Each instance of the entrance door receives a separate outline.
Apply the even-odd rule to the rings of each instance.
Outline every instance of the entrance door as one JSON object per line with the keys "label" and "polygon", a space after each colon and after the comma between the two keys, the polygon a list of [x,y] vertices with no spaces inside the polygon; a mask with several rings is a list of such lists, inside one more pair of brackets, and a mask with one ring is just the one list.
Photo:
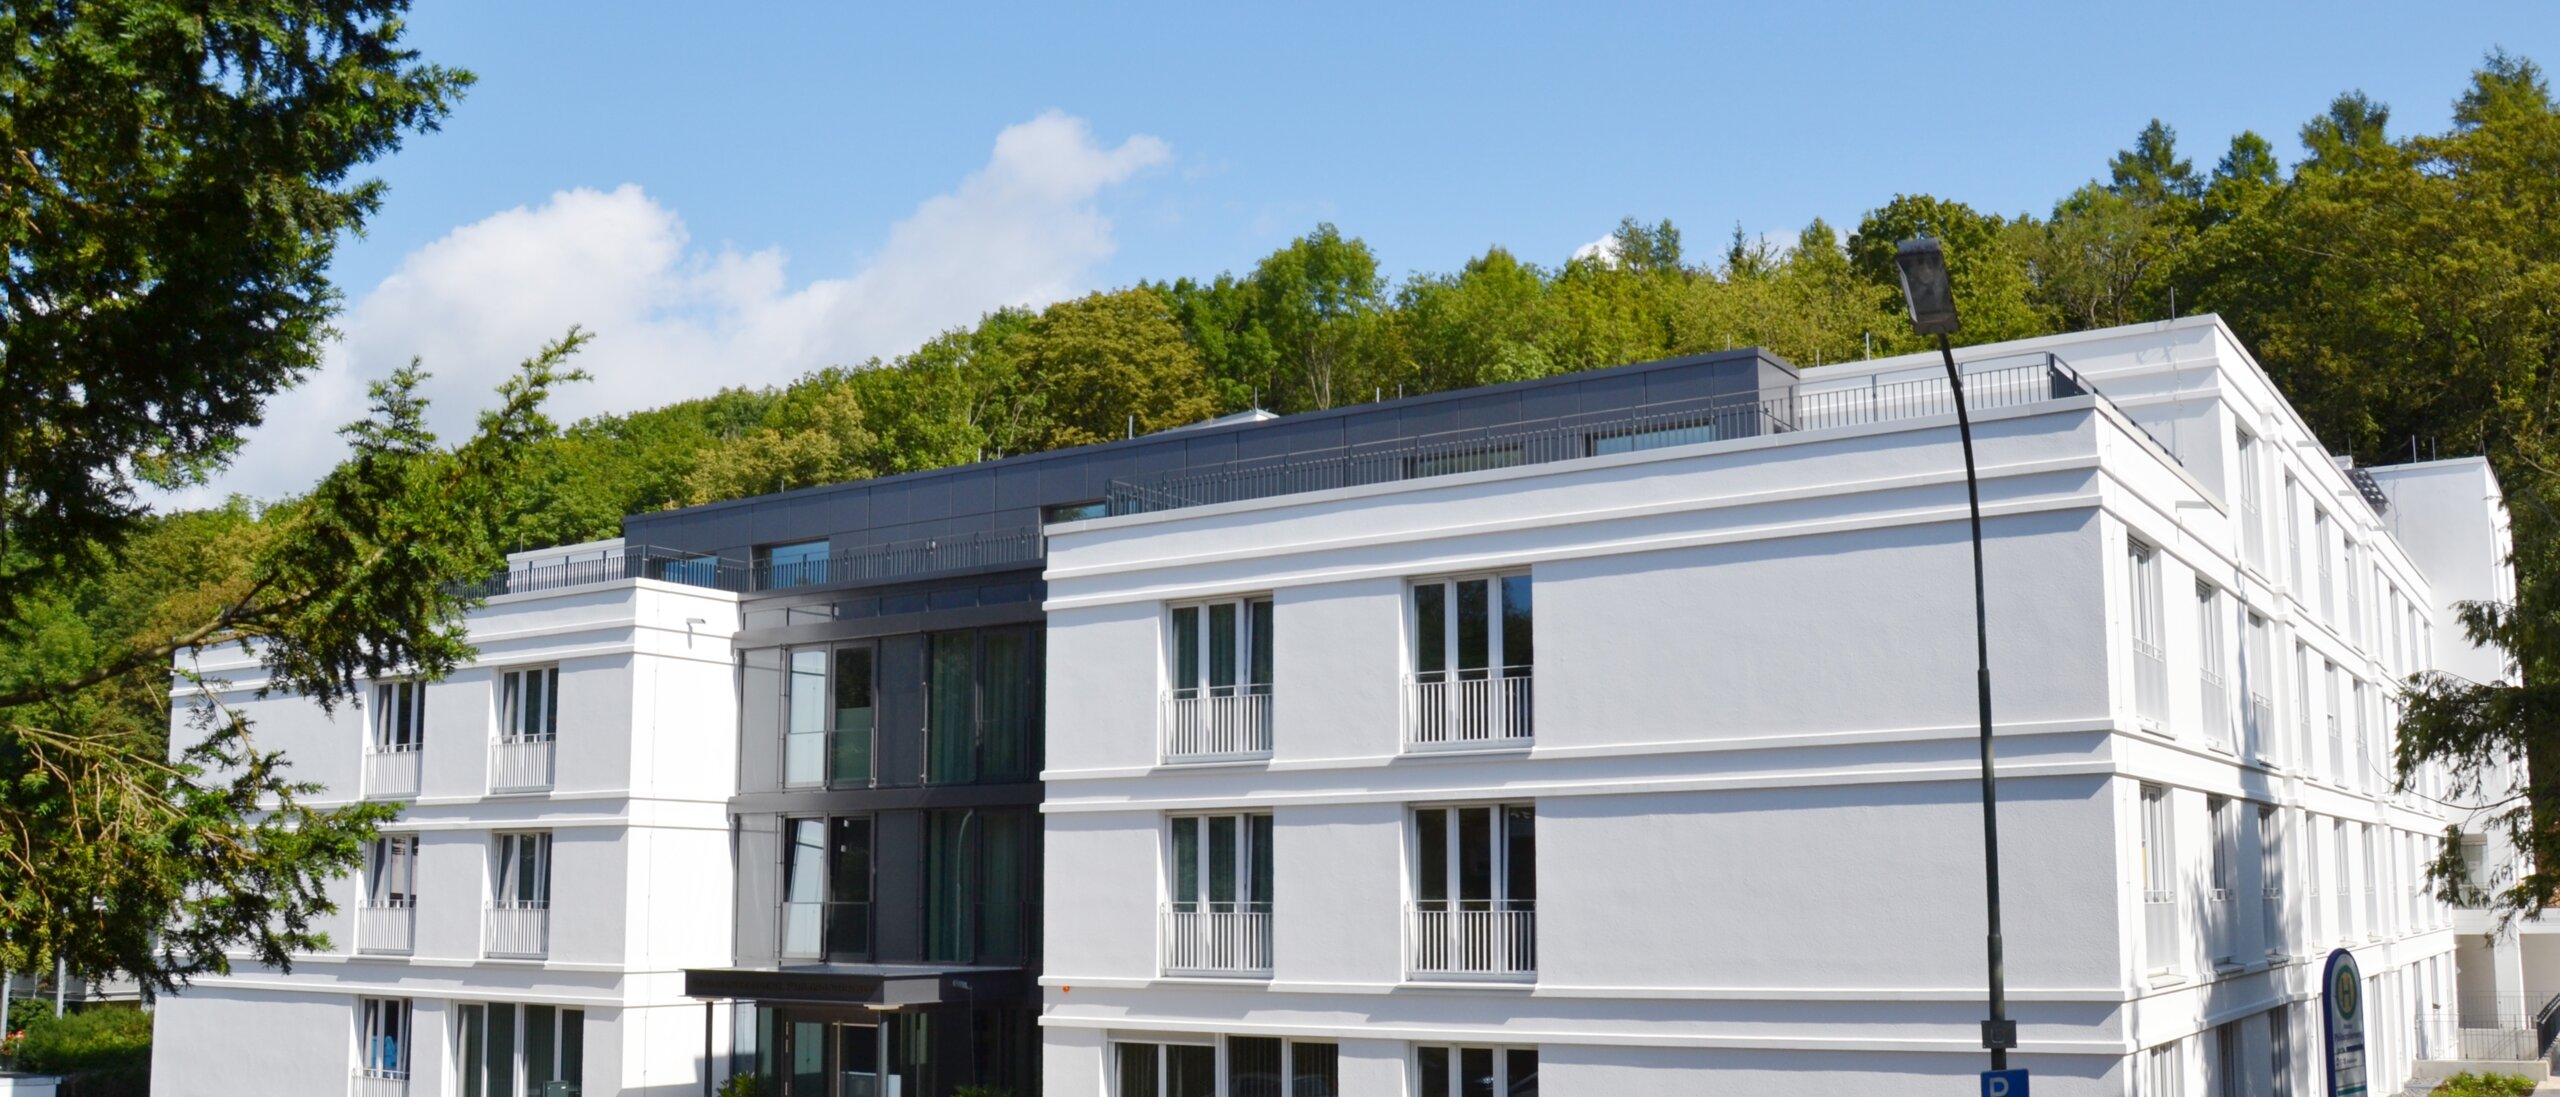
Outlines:
{"label": "entrance door", "polygon": [[894,1077],[884,1086],[880,1071],[881,1035],[878,1025],[840,1024],[835,1026],[837,1051],[836,1066],[838,1085],[832,1097],[899,1097]]}

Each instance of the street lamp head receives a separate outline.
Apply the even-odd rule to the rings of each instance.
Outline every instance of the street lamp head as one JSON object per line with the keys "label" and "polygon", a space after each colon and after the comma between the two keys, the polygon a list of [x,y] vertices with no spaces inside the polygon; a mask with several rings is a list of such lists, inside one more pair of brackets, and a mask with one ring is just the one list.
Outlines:
{"label": "street lamp head", "polygon": [[1896,259],[1905,295],[1915,330],[1921,335],[1952,334],[1960,328],[1943,250],[1937,239],[1923,236],[1903,241],[1897,246]]}

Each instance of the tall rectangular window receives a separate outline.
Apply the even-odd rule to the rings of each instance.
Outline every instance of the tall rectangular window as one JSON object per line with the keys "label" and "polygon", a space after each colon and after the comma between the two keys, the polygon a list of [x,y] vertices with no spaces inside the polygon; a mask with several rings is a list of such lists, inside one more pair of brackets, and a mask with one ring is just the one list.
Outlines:
{"label": "tall rectangular window", "polygon": [[415,835],[379,837],[370,843],[366,860],[366,906],[401,908],[414,906],[416,897],[415,886],[418,839]]}
{"label": "tall rectangular window", "polygon": [[2286,580],[2298,598],[2302,596],[2303,568],[2301,546],[2301,505],[2300,492],[2295,478],[2289,471],[2284,477]]}
{"label": "tall rectangular window", "polygon": [[504,742],[548,741],[555,738],[558,713],[558,667],[552,666],[507,671],[501,675],[500,711],[500,736]]}
{"label": "tall rectangular window", "polygon": [[875,777],[874,650],[868,643],[792,648],[786,654],[786,693],[782,782],[788,787],[869,785]]}
{"label": "tall rectangular window", "polygon": [[2336,624],[2334,585],[2332,579],[2332,556],[2335,550],[2332,541],[2330,519],[2325,510],[2314,507],[2312,549],[2316,565],[2315,583],[2318,593],[2318,603],[2323,620]]}
{"label": "tall rectangular window", "polygon": [[2294,1097],[2296,1090],[2294,1075],[2295,1069],[2292,1052],[2292,1032],[2285,1010],[2281,1007],[2265,1012],[2270,1057],[2273,1097]]}
{"label": "tall rectangular window", "polygon": [[2208,898],[2212,924],[2209,928],[2209,942],[2216,963],[2238,962],[2237,942],[2236,893],[2238,885],[2238,825],[2236,805],[2226,798],[2215,796],[2206,799],[2208,832],[2211,842],[2208,865]]}
{"label": "tall rectangular window", "polygon": [[1113,1097],[1218,1097],[1217,1049],[1214,1044],[1115,1042],[1113,1046]]}
{"label": "tall rectangular window", "polygon": [[935,634],[931,639],[927,696],[927,777],[938,784],[1027,780],[1037,771],[1039,664],[1034,633],[1021,627]]}
{"label": "tall rectangular window", "polygon": [[402,753],[416,751],[423,747],[424,682],[403,680],[377,683],[375,687],[371,746],[376,753]]}
{"label": "tall rectangular window", "polygon": [[793,818],[784,820],[785,851],[783,868],[782,955],[791,958],[823,958],[834,961],[867,959],[871,954],[873,863],[871,818],[864,815],[829,818]]}
{"label": "tall rectangular window", "polygon": [[1226,1038],[1227,1097],[1251,1097],[1259,1093],[1276,1097],[1339,1097],[1339,1046],[1332,1043],[1290,1041],[1269,1037],[1230,1036]]}
{"label": "tall rectangular window", "polygon": [[1463,971],[1522,974],[1535,972],[1536,851],[1534,809],[1529,803],[1425,808],[1415,810],[1414,970],[1426,972]]}
{"label": "tall rectangular window", "polygon": [[2271,805],[2261,805],[2256,812],[2261,866],[2264,933],[2267,951],[2274,953],[2289,952],[2289,944],[2285,930],[2286,914],[2284,904],[2285,880],[2285,854],[2279,809]]}
{"label": "tall rectangular window", "polygon": [[2180,1043],[2172,1042],[2151,1049],[2143,1054],[2136,1097],[2183,1097],[2184,1091],[2183,1058]]}
{"label": "tall rectangular window", "polygon": [[2237,433],[2237,475],[2239,479],[2240,517],[2243,532],[2244,558],[2249,564],[2263,570],[2266,565],[2264,545],[2265,533],[2261,503],[2262,483],[2259,447],[2256,439],[2244,430]]}
{"label": "tall rectangular window", "polygon": [[1534,595],[1529,574],[1451,578],[1418,582],[1412,588],[1413,634],[1413,677],[1408,690],[1408,743],[1437,746],[1531,737],[1533,705],[1530,691],[1534,664]]}
{"label": "tall rectangular window", "polygon": [[939,962],[1016,962],[1028,954],[1030,935],[1038,919],[1036,819],[1017,810],[955,809],[928,813],[925,879],[927,959]]}
{"label": "tall rectangular window", "polygon": [[2242,1071],[2242,1042],[2239,1022],[2233,1021],[2215,1027],[2213,1031],[2215,1052],[2213,1075],[2212,1097],[2249,1097]]}
{"label": "tall rectangular window", "polygon": [[2346,820],[2336,818],[2332,821],[2331,838],[2333,877],[2331,888],[2331,908],[2334,912],[2333,931],[2336,937],[2343,939],[2355,936],[2351,887],[2353,882],[2352,857]]}
{"label": "tall rectangular window", "polygon": [[2157,550],[2137,540],[2128,540],[2129,601],[2127,618],[2134,673],[2136,711],[2139,718],[2155,727],[2166,726],[2168,703],[2163,620],[2163,596]]}
{"label": "tall rectangular window", "polygon": [[1177,911],[1270,911],[1273,900],[1272,855],[1273,819],[1269,814],[1175,816],[1169,821],[1169,895]]}
{"label": "tall rectangular window", "polygon": [[552,837],[549,832],[498,833],[495,837],[497,851],[492,891],[498,906],[505,908],[547,908],[550,886],[550,860]]}
{"label": "tall rectangular window", "polygon": [[2283,730],[2276,724],[2272,695],[2277,692],[2269,626],[2265,618],[2255,613],[2246,613],[2242,673],[2245,708],[2245,729],[2251,754],[2263,761],[2276,762],[2282,753],[2277,746]]}
{"label": "tall rectangular window", "polygon": [[2177,962],[2179,903],[2173,826],[2166,788],[2145,783],[2140,790],[2140,848],[2146,928],[2146,954],[2149,971],[2162,972],[2174,970]]}
{"label": "tall rectangular window", "polygon": [[2216,747],[2232,749],[2230,704],[2225,624],[2218,589],[2208,583],[2198,582],[2195,587],[2199,675],[2199,703],[2207,741]]}
{"label": "tall rectangular window", "polygon": [[411,1035],[412,1003],[405,999],[363,998],[359,1003],[359,1074],[369,1078],[404,1080],[409,1077],[411,1066]]}
{"label": "tall rectangular window", "polygon": [[1517,1048],[1417,1045],[1414,1050],[1416,1097],[1535,1097],[1538,1091],[1538,1054],[1535,1048]]}

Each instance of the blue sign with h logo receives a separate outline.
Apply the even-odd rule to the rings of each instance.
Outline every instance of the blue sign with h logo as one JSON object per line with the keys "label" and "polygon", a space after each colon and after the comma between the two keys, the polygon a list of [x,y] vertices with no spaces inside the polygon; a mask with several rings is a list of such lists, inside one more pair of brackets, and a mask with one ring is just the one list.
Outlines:
{"label": "blue sign with h logo", "polygon": [[2028,1072],[2024,1068],[2011,1070],[1987,1071],[1981,1073],[1981,1097],[2028,1097]]}

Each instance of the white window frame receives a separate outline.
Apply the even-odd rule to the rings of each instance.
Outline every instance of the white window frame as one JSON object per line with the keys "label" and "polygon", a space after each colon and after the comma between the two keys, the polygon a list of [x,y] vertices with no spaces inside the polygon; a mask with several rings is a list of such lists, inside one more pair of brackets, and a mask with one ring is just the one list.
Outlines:
{"label": "white window frame", "polygon": [[2241,520],[2243,524],[2244,562],[2252,568],[2263,570],[2265,566],[2265,534],[2261,498],[2263,492],[2258,439],[2246,429],[2237,430],[2237,470],[2240,481]]}
{"label": "white window frame", "polygon": [[[2178,869],[2171,796],[2166,786],[2144,783],[2139,789],[2140,855],[2141,882],[2146,919],[2150,904],[2165,902],[2174,912],[2179,904]],[[2145,967],[2152,975],[2173,972],[2179,967],[2176,954],[2154,955],[2147,924]],[[2182,937],[2174,932],[2169,935],[2173,941]]]}
{"label": "white window frame", "polygon": [[[555,664],[514,668],[500,672],[497,716],[500,741],[506,743],[555,741],[557,728],[559,667]],[[539,706],[527,703],[530,694]]]}
{"label": "white window frame", "polygon": [[[1270,912],[1272,896],[1254,893],[1253,855],[1258,848],[1267,850],[1274,837],[1274,816],[1268,812],[1220,812],[1212,813],[1178,813],[1167,816],[1164,852],[1166,870],[1163,879],[1165,901],[1175,907],[1208,910],[1224,905],[1239,911]],[[1235,900],[1211,900],[1213,854],[1211,838],[1214,820],[1230,820],[1234,826],[1230,839]],[[1181,843],[1176,835],[1186,824],[1196,828],[1197,836],[1193,843],[1194,877],[1199,893],[1187,899],[1180,894]]]}
{"label": "white window frame", "polygon": [[[1488,677],[1529,677],[1534,663],[1512,663],[1504,647],[1504,595],[1507,581],[1517,579],[1527,586],[1530,596],[1530,624],[1535,630],[1534,579],[1529,571],[1512,570],[1424,578],[1409,582],[1405,605],[1408,615],[1418,614],[1417,598],[1411,591],[1432,587],[1442,587],[1442,660],[1439,670],[1424,671],[1421,647],[1422,633],[1418,617],[1411,622],[1413,641],[1406,652],[1414,675],[1441,674],[1444,681],[1455,681],[1472,672],[1482,672]],[[1460,583],[1487,582],[1487,660],[1485,668],[1460,668],[1459,591]]]}
{"label": "white window frame", "polygon": [[416,679],[378,680],[374,685],[374,706],[368,743],[370,752],[380,754],[410,753],[422,750],[426,694],[424,681]]}
{"label": "white window frame", "polygon": [[2258,804],[2257,816],[2262,899],[2264,903],[2262,920],[2266,951],[2273,956],[2289,952],[2288,909],[2285,905],[2286,866],[2282,808],[2271,804]]}
{"label": "white window frame", "polygon": [[[2222,591],[2210,582],[2200,579],[2195,582],[2200,683],[2217,687],[2220,693],[2222,735],[2218,742],[2208,738],[2208,745],[2214,749],[2237,754],[2240,740],[2232,715],[2232,676],[2222,613]],[[2200,704],[2212,703],[2212,698],[2199,689]],[[2213,713],[2203,713],[2207,728],[2212,727]]]}
{"label": "white window frame", "polygon": [[[493,1001],[456,1002],[451,1008],[455,1092],[465,1092],[471,1072],[480,1071],[481,1094],[489,1093],[487,1066],[488,1027],[491,1018],[503,1010],[511,1027],[511,1049],[505,1067],[511,1092],[523,1097],[532,1097],[532,1064],[529,1060],[530,1007],[548,1004]],[[553,1059],[549,1071],[553,1081],[570,1072],[571,1059],[566,1036],[574,1024],[579,1029],[578,1052],[583,1057],[585,1009],[581,1007],[551,1006],[553,1030],[550,1042]],[[478,1010],[482,1027],[480,1061],[474,1062],[466,1055],[464,1045],[468,1031],[467,1015]],[[578,1081],[583,1084],[583,1058],[578,1061]]]}
{"label": "white window frame", "polygon": [[[494,872],[492,882],[493,904],[501,908],[526,909],[547,909],[552,892],[552,834],[548,831],[499,832],[492,836]],[[523,889],[519,869],[527,857],[532,858],[535,895],[519,894]]]}
{"label": "white window frame", "polygon": [[[1255,643],[1256,616],[1270,621],[1276,647],[1276,610],[1272,595],[1258,594],[1168,604],[1165,619],[1166,654],[1164,673],[1170,695],[1182,699],[1270,694],[1271,681],[1254,681],[1256,656],[1262,653]],[[1229,683],[1215,684],[1213,619],[1218,608],[1232,609],[1233,664]],[[1183,681],[1183,622],[1187,615],[1191,623],[1192,680]]]}
{"label": "white window frame", "polygon": [[[1417,1097],[1463,1097],[1465,1090],[1464,1053],[1468,1051],[1488,1051],[1492,1060],[1493,1093],[1500,1097],[1510,1094],[1514,1085],[1522,1079],[1512,1077],[1511,1053],[1526,1052],[1535,1059],[1540,1051],[1536,1045],[1416,1042],[1410,1046],[1409,1056],[1411,1092]],[[1426,1054],[1437,1052],[1447,1056],[1448,1091],[1444,1094],[1427,1094],[1423,1088],[1423,1062]]]}
{"label": "white window frame", "polygon": [[368,844],[366,855],[365,905],[389,908],[412,908],[416,902],[416,872],[419,837],[413,834],[401,835],[381,835]]}
{"label": "white window frame", "polygon": [[2150,1048],[2142,1054],[2137,1097],[2184,1097],[2184,1045],[2181,1039]]}
{"label": "white window frame", "polygon": [[[1109,1041],[1111,1049],[1105,1064],[1109,1092],[1115,1097],[1168,1097],[1170,1090],[1169,1049],[1176,1047],[1207,1048],[1211,1054],[1213,1087],[1217,1090],[1225,1089],[1225,1058],[1220,1040],[1214,1037],[1180,1036],[1142,1037]],[[1156,1059],[1156,1094],[1124,1093],[1120,1067],[1122,1056],[1119,1049],[1129,1046],[1154,1048]]]}
{"label": "white window frame", "polygon": [[410,999],[364,997],[360,1001],[358,1015],[358,1060],[357,1073],[360,1077],[404,1081],[409,1078],[413,1061],[414,1009]]}
{"label": "white window frame", "polygon": [[[2168,728],[2164,611],[2159,549],[2137,538],[2127,538],[2129,606],[2128,613],[2129,646],[2135,661],[2137,721],[2165,734]],[[2151,660],[2161,678],[2160,712],[2143,713],[2140,678],[2142,660]]]}
{"label": "white window frame", "polygon": [[2207,880],[2209,908],[2215,911],[2220,923],[2210,927],[2208,944],[2214,962],[2236,964],[2239,959],[2237,898],[2239,875],[2238,801],[2220,796],[2208,796],[2206,800],[2209,846]]}

